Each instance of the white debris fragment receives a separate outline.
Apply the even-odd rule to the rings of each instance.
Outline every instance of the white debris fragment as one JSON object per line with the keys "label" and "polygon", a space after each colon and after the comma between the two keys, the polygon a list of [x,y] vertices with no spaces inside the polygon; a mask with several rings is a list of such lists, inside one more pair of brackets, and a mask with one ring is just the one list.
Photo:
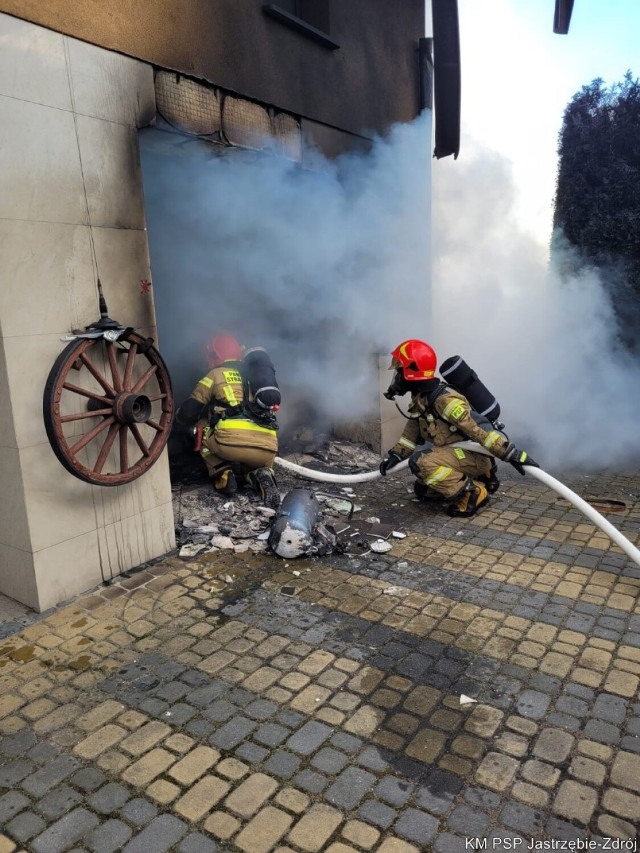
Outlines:
{"label": "white debris fragment", "polygon": [[403,562],[399,562],[397,565],[398,568],[405,568],[408,566],[408,562],[404,561]]}
{"label": "white debris fragment", "polygon": [[301,574],[301,572],[297,570],[295,570],[292,572],[294,576],[299,577]]}
{"label": "white debris fragment", "polygon": [[407,595],[411,592],[402,587],[396,586],[391,586],[384,589],[382,594],[395,595]]}
{"label": "white debris fragment", "polygon": [[266,530],[258,535],[256,539],[260,541],[264,541],[268,540],[270,534],[270,530]]}
{"label": "white debris fragment", "polygon": [[191,558],[195,556],[204,550],[206,546],[203,544],[187,544],[182,546],[179,552],[179,557],[183,559],[187,559]]}
{"label": "white debris fragment", "polygon": [[254,509],[258,512],[268,517],[272,517],[276,514],[276,510],[269,507],[258,506]]}
{"label": "white debris fragment", "polygon": [[460,698],[460,705],[472,704],[477,703],[477,700],[467,696],[461,693]]}
{"label": "white debris fragment", "polygon": [[234,579],[231,575],[226,575],[224,578],[225,582],[229,584],[232,583],[233,583]]}
{"label": "white debris fragment", "polygon": [[338,512],[345,513],[357,512],[361,510],[362,507],[349,501],[344,501],[337,499],[325,500],[327,506]]}
{"label": "white debris fragment", "polygon": [[252,552],[257,553],[261,553],[267,551],[267,546],[266,542],[255,542],[255,541],[250,544],[249,549]]}
{"label": "white debris fragment", "polygon": [[219,533],[219,527],[216,525],[205,525],[193,528],[193,533],[198,534],[215,534]]}
{"label": "white debris fragment", "polygon": [[192,519],[185,518],[182,522],[182,526],[186,528],[196,528],[199,526],[199,522],[196,521]]}
{"label": "white debris fragment", "polygon": [[383,553],[389,551],[392,547],[391,543],[381,539],[373,541],[370,545],[370,550],[376,553]]}
{"label": "white debris fragment", "polygon": [[243,553],[248,551],[249,549],[249,543],[247,542],[241,542],[243,543],[236,544],[233,549],[235,553]]}
{"label": "white debris fragment", "polygon": [[234,549],[234,544],[233,539],[227,536],[217,535],[213,536],[210,542],[211,546],[222,550],[227,549]]}
{"label": "white debris fragment", "polygon": [[378,524],[380,523],[380,519],[374,516],[372,516],[365,519],[366,522],[372,524]]}
{"label": "white debris fragment", "polygon": [[402,539],[406,538],[406,533],[399,531],[395,531],[395,529],[392,533],[392,537],[398,539]]}
{"label": "white debris fragment", "polygon": [[349,487],[345,487],[340,489],[340,491],[348,495],[354,495],[354,490]]}

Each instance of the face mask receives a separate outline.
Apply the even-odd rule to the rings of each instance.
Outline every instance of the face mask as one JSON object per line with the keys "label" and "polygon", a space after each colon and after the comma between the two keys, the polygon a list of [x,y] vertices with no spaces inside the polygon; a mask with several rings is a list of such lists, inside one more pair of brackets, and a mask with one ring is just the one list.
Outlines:
{"label": "face mask", "polygon": [[395,371],[393,380],[386,392],[384,394],[385,398],[391,400],[398,396],[402,396],[407,393],[410,389],[409,385],[402,375],[402,371],[399,369]]}

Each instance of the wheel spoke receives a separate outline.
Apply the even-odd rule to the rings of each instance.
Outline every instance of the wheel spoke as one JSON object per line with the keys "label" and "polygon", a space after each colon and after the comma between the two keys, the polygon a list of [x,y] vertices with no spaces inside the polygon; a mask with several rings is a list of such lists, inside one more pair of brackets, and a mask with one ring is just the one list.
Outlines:
{"label": "wheel spoke", "polygon": [[157,371],[157,365],[154,364],[148,369],[133,387],[131,390],[132,393],[136,393],[140,391],[149,380]]}
{"label": "wheel spoke", "polygon": [[62,416],[59,419],[61,423],[66,423],[88,418],[103,416],[108,416],[113,412],[112,408],[106,408],[93,411],[77,412],[73,414]]}
{"label": "wheel spoke", "polygon": [[115,422],[110,425],[109,431],[98,457],[95,465],[93,469],[94,473],[99,474],[101,473],[116,436],[121,426]]}
{"label": "wheel spoke", "polygon": [[108,427],[115,423],[115,419],[113,417],[109,417],[102,420],[104,421],[96,426],[74,445],[70,448],[70,452],[74,455],[88,444]]}
{"label": "wheel spoke", "polygon": [[110,366],[113,384],[116,392],[121,392],[123,388],[116,359],[114,345],[111,341],[106,341],[107,354]]}
{"label": "wheel spoke", "polygon": [[150,454],[149,449],[141,435],[138,428],[136,424],[130,424],[129,427],[135,440],[138,445],[144,456],[149,456]]}
{"label": "wheel spoke", "polygon": [[124,473],[129,469],[128,458],[128,426],[125,424],[121,426],[119,436],[120,464],[120,472]]}
{"label": "wheel spoke", "polygon": [[166,393],[160,393],[153,396],[149,396],[148,398],[150,402],[155,402],[164,399],[166,399],[167,395]]}
{"label": "wheel spoke", "polygon": [[111,405],[111,400],[106,397],[75,385],[71,383],[65,382],[62,387],[67,390],[71,391],[87,398],[95,400],[104,404]]}
{"label": "wheel spoke", "polygon": [[115,397],[115,390],[100,373],[88,356],[83,351],[79,357],[83,363],[96,380],[103,388],[110,397]]}
{"label": "wheel spoke", "polygon": [[123,386],[124,390],[128,391],[130,390],[131,380],[135,358],[138,347],[137,343],[134,340],[130,345],[127,357],[123,382]]}
{"label": "wheel spoke", "polygon": [[149,419],[146,422],[147,425],[152,428],[159,432],[162,432],[163,428],[161,425],[154,420]]}

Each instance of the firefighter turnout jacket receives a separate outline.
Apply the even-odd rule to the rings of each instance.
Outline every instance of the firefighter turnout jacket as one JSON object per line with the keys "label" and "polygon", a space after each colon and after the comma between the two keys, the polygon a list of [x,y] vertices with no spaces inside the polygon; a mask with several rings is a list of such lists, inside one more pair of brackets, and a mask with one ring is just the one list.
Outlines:
{"label": "firefighter turnout jacket", "polygon": [[441,382],[432,392],[414,394],[408,408],[409,418],[401,436],[390,452],[402,459],[410,458],[410,468],[422,483],[441,493],[444,498],[451,498],[458,493],[466,481],[467,475],[473,479],[488,475],[491,466],[490,457],[461,448],[449,448],[448,445],[468,440],[476,442],[502,459],[510,446],[509,439],[493,428],[492,423],[474,411],[465,396]]}

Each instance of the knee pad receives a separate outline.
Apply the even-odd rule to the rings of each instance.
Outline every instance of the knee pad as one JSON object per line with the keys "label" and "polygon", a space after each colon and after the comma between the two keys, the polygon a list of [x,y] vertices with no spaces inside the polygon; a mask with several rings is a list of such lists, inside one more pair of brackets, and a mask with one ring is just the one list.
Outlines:
{"label": "knee pad", "polygon": [[409,458],[408,466],[413,475],[420,479],[421,477],[421,473],[418,464],[419,459],[424,455],[431,452],[431,447],[427,448],[421,448],[413,452]]}

